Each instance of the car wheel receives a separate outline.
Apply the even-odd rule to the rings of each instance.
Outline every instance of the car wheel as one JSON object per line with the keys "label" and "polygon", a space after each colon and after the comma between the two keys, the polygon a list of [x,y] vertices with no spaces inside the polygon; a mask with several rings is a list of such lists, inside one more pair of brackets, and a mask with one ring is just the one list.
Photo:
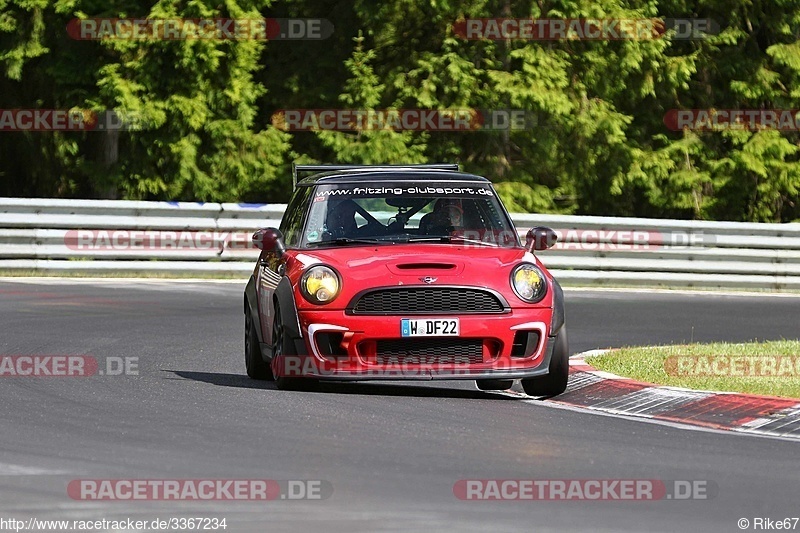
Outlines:
{"label": "car wheel", "polygon": [[[280,308],[276,301],[273,320],[272,343],[273,351],[272,364],[286,367],[285,357],[295,355],[291,340],[287,334]],[[285,376],[273,366],[272,370],[277,388],[281,390],[305,390],[311,387],[316,382],[313,379],[300,377],[289,377]]]}
{"label": "car wheel", "polygon": [[512,387],[513,383],[513,379],[483,379],[481,380],[476,380],[476,384],[478,388],[483,391],[506,390]]}
{"label": "car wheel", "polygon": [[270,365],[266,363],[263,359],[253,319],[248,305],[245,315],[245,336],[244,340],[245,360],[247,375],[251,378],[261,380],[272,380],[273,376]]}
{"label": "car wheel", "polygon": [[525,393],[531,396],[555,396],[564,392],[567,386],[569,371],[569,352],[566,327],[563,325],[554,342],[555,344],[549,367],[549,371],[547,375],[532,378],[522,379],[521,383]]}

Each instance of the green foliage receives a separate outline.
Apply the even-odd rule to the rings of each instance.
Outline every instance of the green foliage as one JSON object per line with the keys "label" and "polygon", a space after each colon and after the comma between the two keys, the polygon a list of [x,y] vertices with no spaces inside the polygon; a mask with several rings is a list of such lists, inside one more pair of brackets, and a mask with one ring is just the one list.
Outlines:
{"label": "green foliage", "polygon": [[[101,112],[112,109],[138,126],[132,131],[68,133],[61,142],[56,135],[40,133],[25,134],[52,158],[60,161],[59,173],[66,172],[72,180],[66,190],[49,190],[45,194],[105,196],[140,199],[155,198],[233,201],[241,199],[268,200],[283,193],[272,189],[278,173],[285,169],[289,144],[287,135],[273,128],[257,126],[257,99],[265,94],[263,86],[254,79],[265,44],[261,41],[185,40],[106,40],[98,42],[74,42],[62,34],[71,17],[122,15],[158,18],[257,18],[269,6],[267,1],[251,0],[227,1],[223,9],[215,3],[196,0],[185,4],[164,0],[145,10],[135,4],[93,6],[79,2],[69,5],[37,1],[34,11],[45,14],[51,24],[47,30],[32,29],[9,54],[6,84],[17,79],[38,90],[39,100],[22,102],[18,107],[51,107],[86,108]],[[45,49],[42,40],[54,35],[70,47],[72,55],[40,53],[37,65],[32,64],[33,50]],[[68,62],[74,65],[82,57],[90,58],[79,79],[66,72]],[[54,73],[55,85],[51,88],[41,87],[40,73]],[[65,152],[78,158],[72,165],[64,156],[66,146],[78,147]],[[58,41],[48,49],[58,50]]]}
{"label": "green foliage", "polygon": [[[425,162],[424,149],[424,139],[416,139],[411,131],[397,132],[390,130],[364,130],[353,133],[322,131],[316,133],[324,145],[333,151],[338,162],[358,164],[375,164],[420,163]],[[352,58],[345,61],[345,65],[351,76],[345,83],[345,92],[340,95],[340,101],[345,108],[374,110],[379,108],[384,87],[380,83],[370,63],[375,57],[374,51],[363,51],[363,36],[359,34]]]}
{"label": "green foliage", "polygon": [[[708,0],[690,3],[683,0],[558,0],[542,3],[529,0],[401,0],[334,2],[327,0],[228,0],[224,2],[161,0],[0,0],[0,108],[111,108],[140,127],[116,133],[3,133],[0,145],[0,195],[244,201],[285,201],[290,193],[290,162],[392,163],[459,162],[465,170],[490,177],[511,211],[766,221],[788,221],[800,218],[800,133],[793,131],[670,131],[663,119],[671,109],[800,109],[800,0]],[[328,18],[336,28],[329,40],[285,41],[141,40],[71,41],[65,25],[74,17],[233,17]],[[436,109],[523,110],[536,120],[526,129],[505,131],[429,132],[384,130],[285,132],[269,124],[278,109]],[[711,18],[722,31],[698,40],[681,40],[670,32],[662,38],[642,40],[467,40],[456,35],[453,24],[464,19],[494,17],[545,18]]]}
{"label": "green foliage", "polygon": [[552,212],[555,201],[555,192],[551,189],[542,185],[538,185],[530,186],[524,183],[514,182],[502,182],[494,185],[504,204],[509,212],[535,213]]}
{"label": "green foliage", "polygon": [[26,61],[43,55],[50,51],[42,43],[45,27],[43,12],[50,2],[46,0],[1,0],[0,5],[0,33],[3,45],[0,49],[0,63],[4,68],[6,77],[15,80],[20,80],[22,75],[22,67]]}

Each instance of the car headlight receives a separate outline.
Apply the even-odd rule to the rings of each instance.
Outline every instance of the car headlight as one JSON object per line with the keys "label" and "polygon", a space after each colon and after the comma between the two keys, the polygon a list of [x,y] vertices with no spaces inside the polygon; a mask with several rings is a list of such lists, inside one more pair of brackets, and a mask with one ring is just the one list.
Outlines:
{"label": "car headlight", "polygon": [[318,265],[310,268],[301,276],[300,285],[303,296],[310,302],[316,304],[325,304],[334,300],[339,293],[340,289],[340,283],[338,274],[331,268],[326,266]]}
{"label": "car headlight", "polygon": [[534,303],[541,301],[545,296],[547,289],[547,282],[543,273],[538,267],[532,264],[524,263],[515,268],[512,272],[511,277],[511,285],[516,295],[525,302]]}

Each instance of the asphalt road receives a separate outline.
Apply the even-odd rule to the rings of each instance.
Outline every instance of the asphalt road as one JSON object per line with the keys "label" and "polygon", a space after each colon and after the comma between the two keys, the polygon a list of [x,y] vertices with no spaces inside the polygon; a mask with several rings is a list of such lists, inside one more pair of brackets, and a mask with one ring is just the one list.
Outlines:
{"label": "asphalt road", "polygon": [[[389,384],[326,384],[318,392],[285,392],[244,377],[242,284],[110,281],[108,282],[0,282],[0,355],[90,355],[104,365],[108,358],[138,358],[138,375],[80,377],[0,377],[0,518],[81,520],[204,517],[226,518],[227,531],[738,531],[737,519],[800,517],[800,444],[781,440],[678,428],[557,408],[547,402],[528,402],[476,390],[472,382]],[[800,299],[763,296],[569,291],[566,298],[572,352],[620,345],[694,341],[798,338]],[[324,480],[334,492],[324,500],[249,502],[165,502],[72,500],[66,492],[71,479],[186,479]],[[453,496],[454,483],[464,479],[623,479],[706,480],[719,491],[713,499],[685,501],[462,501]]]}

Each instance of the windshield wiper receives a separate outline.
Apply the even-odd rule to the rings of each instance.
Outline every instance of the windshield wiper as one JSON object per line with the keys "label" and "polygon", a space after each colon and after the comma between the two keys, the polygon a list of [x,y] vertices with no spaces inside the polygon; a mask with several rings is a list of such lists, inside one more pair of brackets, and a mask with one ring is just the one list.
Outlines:
{"label": "windshield wiper", "polygon": [[414,243],[419,242],[428,242],[453,243],[453,242],[482,245],[493,247],[499,247],[496,243],[487,242],[473,239],[469,239],[460,236],[443,235],[439,236],[417,237],[411,237],[400,242]]}
{"label": "windshield wiper", "polygon": [[470,239],[460,236],[449,236],[449,242],[456,241],[462,243],[475,244],[488,246],[493,247],[499,247],[500,245],[496,243],[483,241],[475,239]]}
{"label": "windshield wiper", "polygon": [[449,236],[427,236],[425,237],[409,237],[401,239],[397,239],[396,242],[406,243],[429,242],[449,242]]}
{"label": "windshield wiper", "polygon": [[376,238],[374,239],[362,239],[341,237],[334,239],[309,243],[308,242],[308,246],[322,245],[329,244],[343,245],[348,244],[373,244],[385,242]]}

